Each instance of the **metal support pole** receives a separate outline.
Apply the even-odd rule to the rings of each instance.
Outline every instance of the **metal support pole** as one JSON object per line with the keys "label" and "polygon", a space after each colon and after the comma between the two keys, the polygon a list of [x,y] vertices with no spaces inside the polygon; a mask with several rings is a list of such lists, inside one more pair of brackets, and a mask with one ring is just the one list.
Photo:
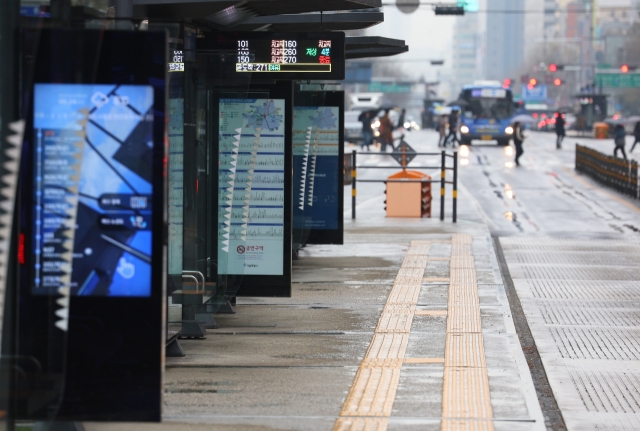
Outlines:
{"label": "metal support pole", "polygon": [[440,200],[440,221],[444,221],[445,210],[444,205],[445,207],[445,188],[446,168],[445,170],[446,164],[446,152],[443,150],[441,153],[441,186],[440,195],[441,193]]}
{"label": "metal support pole", "polygon": [[352,166],[352,174],[351,172],[352,180],[352,219],[356,219],[356,192],[357,194],[356,185],[356,169],[357,151],[353,150],[351,158]]}
{"label": "metal support pole", "polygon": [[452,217],[453,223],[457,223],[457,190],[458,168],[458,153],[456,150],[453,155],[453,213]]}

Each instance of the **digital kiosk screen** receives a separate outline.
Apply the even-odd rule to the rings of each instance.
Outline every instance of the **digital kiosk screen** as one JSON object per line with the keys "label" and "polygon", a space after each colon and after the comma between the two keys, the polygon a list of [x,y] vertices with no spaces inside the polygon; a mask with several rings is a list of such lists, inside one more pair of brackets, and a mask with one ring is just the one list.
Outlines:
{"label": "digital kiosk screen", "polygon": [[283,275],[285,206],[285,109],[284,99],[219,99],[219,153],[218,206],[218,274],[249,275]]}
{"label": "digital kiosk screen", "polygon": [[338,229],[341,205],[339,199],[340,186],[339,179],[341,174],[339,161],[340,145],[340,111],[338,106],[309,107],[305,106],[294,106],[294,225],[294,229],[308,229],[315,230]]}
{"label": "digital kiosk screen", "polygon": [[34,101],[34,143],[33,248],[34,276],[32,290],[34,294],[55,294],[61,288],[70,287],[71,296],[147,297],[151,295],[152,203],[153,112],[154,94],[152,86],[132,85],[36,84]]}

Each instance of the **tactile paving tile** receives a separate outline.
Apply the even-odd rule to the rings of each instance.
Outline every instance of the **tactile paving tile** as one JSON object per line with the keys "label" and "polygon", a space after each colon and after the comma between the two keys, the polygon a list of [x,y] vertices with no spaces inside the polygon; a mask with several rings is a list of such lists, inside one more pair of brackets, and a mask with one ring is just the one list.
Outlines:
{"label": "tactile paving tile", "polygon": [[[640,242],[609,240],[572,240],[510,237],[500,239],[518,293],[532,296],[534,300],[522,301],[526,315],[540,313],[546,326],[532,325],[532,333],[538,344],[543,362],[548,369],[551,384],[570,429],[623,430],[640,430],[640,346]],[[554,361],[558,354],[562,359],[562,365]]]}
{"label": "tactile paving tile", "polygon": [[481,334],[473,333],[448,333],[446,338],[447,348],[457,353],[457,355],[448,355],[445,359],[445,366],[454,367],[468,367],[485,368],[486,364],[484,354],[483,338]]}
{"label": "tactile paving tile", "polygon": [[553,265],[532,265],[514,264],[510,266],[510,271],[513,278],[541,279],[554,280],[620,280],[627,281],[640,280],[640,267],[621,267],[601,266]]}
{"label": "tactile paving tile", "polygon": [[560,353],[563,358],[578,359],[634,360],[640,360],[640,330],[634,329],[606,328],[591,328],[559,326],[549,328]]}
{"label": "tactile paving tile", "polygon": [[637,374],[611,371],[602,367],[585,367],[581,369],[570,369],[569,373],[576,388],[580,394],[585,406],[588,411],[601,412],[630,413],[640,413],[640,380]]}
{"label": "tactile paving tile", "polygon": [[388,428],[388,419],[384,418],[339,418],[336,423],[333,431],[386,431]]}
{"label": "tactile paving tile", "polygon": [[454,234],[452,238],[452,252],[450,262],[450,282],[448,298],[447,325],[443,390],[441,431],[480,430],[494,431],[493,418],[481,325],[475,262],[472,252],[472,236],[464,234]]}
{"label": "tactile paving tile", "polygon": [[548,299],[576,299],[597,300],[640,301],[640,283],[637,281],[608,281],[602,280],[570,281],[561,280],[557,281],[541,280],[529,280],[528,283],[535,298]]}
{"label": "tactile paving tile", "polygon": [[640,259],[636,254],[625,252],[614,252],[602,253],[597,251],[564,253],[554,252],[538,252],[516,253],[517,262],[523,264],[582,265],[605,265],[618,266],[622,265],[627,266],[640,266]]}
{"label": "tactile paving tile", "polygon": [[591,239],[587,240],[577,239],[541,238],[513,237],[504,237],[499,240],[506,254],[511,251],[530,252],[546,252],[550,251],[557,252],[561,251],[572,252],[589,252],[595,249],[605,249],[611,252],[640,253],[640,244],[622,240],[598,239]]}
{"label": "tactile paving tile", "polygon": [[638,311],[633,309],[601,308],[581,307],[579,303],[570,307],[564,303],[560,303],[545,301],[538,301],[537,303],[545,323],[552,325],[586,325],[609,326],[637,326],[638,322]]}
{"label": "tactile paving tile", "polygon": [[[403,262],[378,322],[373,339],[361,364],[334,427],[334,431],[376,430],[385,431],[388,425],[386,418],[390,416],[400,378],[400,373],[409,340],[409,335],[418,300],[430,246],[428,242],[412,240],[412,244]],[[381,420],[372,420],[377,415]]]}
{"label": "tactile paving tile", "polygon": [[375,333],[365,357],[365,359],[378,358],[388,358],[395,359],[404,358],[409,340],[409,334],[397,333]]}

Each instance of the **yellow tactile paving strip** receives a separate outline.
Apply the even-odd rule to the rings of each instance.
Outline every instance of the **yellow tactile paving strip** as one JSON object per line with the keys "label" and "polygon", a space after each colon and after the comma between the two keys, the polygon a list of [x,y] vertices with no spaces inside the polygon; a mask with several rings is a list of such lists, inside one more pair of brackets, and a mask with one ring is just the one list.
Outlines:
{"label": "yellow tactile paving strip", "polygon": [[[381,315],[369,348],[357,372],[353,383],[334,427],[334,431],[386,431],[395,398],[410,332],[426,267],[431,243],[427,241],[413,241],[400,269]],[[417,359],[406,363],[431,363],[431,358]],[[439,357],[434,361],[443,362]]]}
{"label": "yellow tactile paving strip", "polygon": [[450,278],[444,372],[441,431],[481,430],[494,431],[493,418],[481,325],[477,283],[474,260],[471,249],[472,236],[464,234],[452,235],[452,252],[450,264]]}
{"label": "yellow tactile paving strip", "polygon": [[[333,431],[386,431],[399,383],[402,364],[444,364],[442,415],[441,431],[457,431],[494,430],[481,324],[475,263],[471,250],[472,237],[468,235],[452,235],[452,257],[438,260],[450,260],[450,278],[424,278],[431,241],[412,241],[383,310],[368,350],[357,372],[353,383],[334,426]],[[447,317],[445,358],[405,358],[412,323],[415,316],[438,316]],[[426,281],[446,281],[450,283],[447,310],[416,310],[421,284]]]}

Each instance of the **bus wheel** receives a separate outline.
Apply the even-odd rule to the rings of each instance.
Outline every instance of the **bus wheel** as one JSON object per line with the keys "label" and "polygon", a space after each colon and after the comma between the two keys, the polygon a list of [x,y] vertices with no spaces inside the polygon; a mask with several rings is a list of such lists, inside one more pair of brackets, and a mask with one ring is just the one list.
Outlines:
{"label": "bus wheel", "polygon": [[509,144],[509,140],[507,139],[501,139],[497,141],[499,146],[508,146]]}
{"label": "bus wheel", "polygon": [[461,141],[461,145],[471,146],[472,141],[469,139],[462,139]]}

